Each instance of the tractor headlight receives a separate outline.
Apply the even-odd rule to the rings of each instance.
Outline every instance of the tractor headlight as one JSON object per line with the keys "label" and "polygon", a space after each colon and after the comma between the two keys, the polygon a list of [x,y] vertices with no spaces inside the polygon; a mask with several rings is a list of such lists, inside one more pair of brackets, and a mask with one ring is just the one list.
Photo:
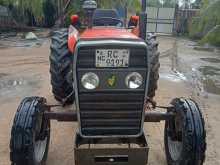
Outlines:
{"label": "tractor headlight", "polygon": [[81,79],[81,84],[82,82],[83,87],[89,90],[91,90],[97,88],[99,84],[99,77],[94,73],[91,72],[84,74]]}
{"label": "tractor headlight", "polygon": [[143,77],[141,76],[142,75],[136,72],[131,72],[133,73],[128,74],[125,80],[126,86],[131,89],[136,89],[140,87],[143,83]]}

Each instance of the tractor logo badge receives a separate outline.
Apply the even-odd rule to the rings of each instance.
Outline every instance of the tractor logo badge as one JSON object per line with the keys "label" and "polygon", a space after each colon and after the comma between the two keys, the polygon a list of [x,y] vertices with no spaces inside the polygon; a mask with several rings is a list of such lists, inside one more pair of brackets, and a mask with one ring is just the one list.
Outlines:
{"label": "tractor logo badge", "polygon": [[114,87],[116,84],[116,76],[115,75],[111,75],[110,79],[109,77],[107,81],[107,82],[110,87]]}

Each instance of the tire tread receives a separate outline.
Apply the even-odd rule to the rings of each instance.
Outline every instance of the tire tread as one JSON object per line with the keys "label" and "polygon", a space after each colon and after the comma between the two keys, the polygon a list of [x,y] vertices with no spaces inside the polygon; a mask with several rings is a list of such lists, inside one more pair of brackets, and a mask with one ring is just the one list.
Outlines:
{"label": "tire tread", "polygon": [[[72,71],[73,55],[69,52],[68,47],[67,38],[68,40],[68,33],[67,29],[61,29],[61,30],[53,32],[52,42],[51,47],[51,53],[49,58],[50,62],[50,69],[51,79],[52,91],[54,95],[55,99],[62,102],[63,100],[64,99],[72,93],[73,94],[73,84],[69,82],[68,81],[68,73]],[[70,96],[67,101],[68,103],[72,103],[74,100],[74,95]]]}
{"label": "tire tread", "polygon": [[43,110],[41,106],[47,101],[43,98],[39,97],[28,97],[23,99],[23,100],[19,106],[15,115],[11,132],[10,149],[10,159],[12,163],[13,164],[18,165],[22,165],[24,164],[29,165],[33,164],[33,143],[32,139],[34,136],[34,130],[36,126],[36,116],[41,115],[43,114]]}
{"label": "tire tread", "polygon": [[149,33],[147,39],[146,43],[147,43],[148,50],[148,54],[150,58],[150,77],[148,91],[148,96],[149,98],[153,98],[155,95],[157,89],[158,89],[159,71],[160,66],[159,57],[160,53],[158,51],[158,42],[156,40],[156,35],[151,33]]}

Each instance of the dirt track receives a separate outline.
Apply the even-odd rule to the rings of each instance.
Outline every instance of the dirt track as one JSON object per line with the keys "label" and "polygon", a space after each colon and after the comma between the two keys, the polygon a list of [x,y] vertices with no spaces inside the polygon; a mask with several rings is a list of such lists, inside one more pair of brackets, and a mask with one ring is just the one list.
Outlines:
{"label": "dirt track", "polygon": [[[9,165],[9,147],[10,131],[16,109],[19,103],[23,97],[37,95],[46,97],[49,103],[53,103],[57,102],[53,98],[50,85],[48,60],[49,52],[49,40],[46,40],[41,47],[19,47],[1,48],[0,51],[0,130],[0,165]],[[210,97],[200,95],[201,91],[198,91],[188,79],[183,76],[171,71],[172,66],[172,61],[168,55],[162,53],[161,60],[161,78],[159,84],[159,88],[156,99],[159,105],[167,105],[172,98],[182,96],[189,97],[193,97],[201,103],[200,106],[204,108],[204,112],[207,126],[208,147],[206,165],[216,165],[220,164],[220,144],[218,141],[220,138],[220,112],[218,112],[220,98],[216,95],[207,95]],[[72,123],[59,123],[53,120],[52,125],[52,137],[50,145],[49,155],[47,165],[72,165],[74,161],[73,152],[73,146],[74,134],[76,130],[76,124]],[[148,138],[148,142],[150,146],[149,165],[166,165],[163,143],[163,123],[147,123],[145,126],[145,132]],[[167,37],[160,37],[160,51],[165,52],[173,47],[175,39]],[[4,41],[0,41],[0,45],[5,42]],[[73,107],[65,107],[69,109]]]}

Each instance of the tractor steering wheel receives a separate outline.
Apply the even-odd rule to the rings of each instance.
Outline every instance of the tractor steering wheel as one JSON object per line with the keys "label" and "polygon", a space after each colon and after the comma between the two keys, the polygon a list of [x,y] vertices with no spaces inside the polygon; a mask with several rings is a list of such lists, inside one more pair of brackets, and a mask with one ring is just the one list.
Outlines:
{"label": "tractor steering wheel", "polygon": [[93,21],[93,25],[96,26],[113,26],[122,27],[124,22],[121,20],[116,18],[108,17],[101,17],[99,18],[94,18]]}

